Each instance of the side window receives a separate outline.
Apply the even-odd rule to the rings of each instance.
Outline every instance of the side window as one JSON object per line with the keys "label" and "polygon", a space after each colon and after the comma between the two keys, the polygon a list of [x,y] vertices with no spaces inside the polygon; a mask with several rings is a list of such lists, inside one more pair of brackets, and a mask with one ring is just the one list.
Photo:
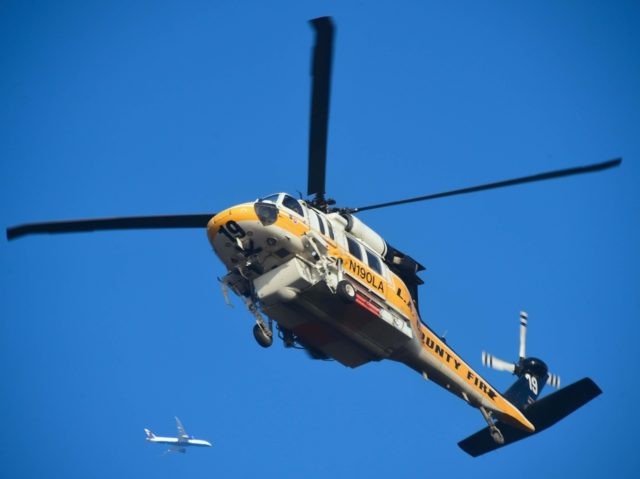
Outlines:
{"label": "side window", "polygon": [[354,256],[360,260],[362,261],[362,253],[360,247],[360,246],[354,239],[349,236],[346,236],[348,245],[349,252]]}
{"label": "side window", "polygon": [[319,227],[320,232],[323,234],[325,234],[325,229],[324,225],[323,220],[319,214],[314,211],[313,213],[317,219]]}
{"label": "side window", "polygon": [[368,264],[371,268],[379,274],[382,275],[382,271],[380,262],[378,257],[370,251],[371,250],[366,249]]}
{"label": "side window", "polygon": [[330,238],[333,240],[335,240],[333,229],[330,221],[328,220],[327,219],[327,224]]}
{"label": "side window", "polygon": [[288,195],[284,195],[283,201],[282,202],[283,206],[291,210],[301,216],[304,216],[303,210],[301,206],[297,200],[292,197]]}

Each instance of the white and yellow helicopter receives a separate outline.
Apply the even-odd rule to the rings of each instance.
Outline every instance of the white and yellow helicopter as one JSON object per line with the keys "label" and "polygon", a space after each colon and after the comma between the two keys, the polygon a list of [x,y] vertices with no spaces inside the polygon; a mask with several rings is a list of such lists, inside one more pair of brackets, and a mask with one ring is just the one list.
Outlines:
{"label": "white and yellow helicopter", "polygon": [[39,233],[62,233],[104,230],[154,228],[206,228],[208,240],[228,271],[221,281],[224,289],[232,291],[242,299],[255,319],[253,334],[261,346],[268,347],[273,343],[274,323],[285,347],[303,347],[315,359],[333,359],[353,368],[375,360],[389,359],[403,363],[480,410],[488,427],[458,443],[467,453],[476,456],[545,429],[597,396],[601,391],[592,380],[585,378],[542,399],[536,400],[545,382],[559,387],[559,378],[550,374],[544,361],[525,356],[526,315],[521,317],[520,357],[516,365],[483,355],[485,364],[514,373],[519,379],[504,393],[499,392],[423,322],[418,311],[418,288],[423,282],[417,274],[424,269],[420,263],[387,243],[383,238],[354,215],[362,211],[603,170],[620,165],[621,159],[549,172],[434,194],[356,208],[337,208],[334,201],[325,197],[325,170],[334,25],[328,16],[310,21],[316,33],[316,43],[313,51],[311,117],[309,145],[308,200],[297,199],[286,193],[279,193],[228,208],[216,214],[201,214],[106,218],[26,224],[6,229],[8,239]]}

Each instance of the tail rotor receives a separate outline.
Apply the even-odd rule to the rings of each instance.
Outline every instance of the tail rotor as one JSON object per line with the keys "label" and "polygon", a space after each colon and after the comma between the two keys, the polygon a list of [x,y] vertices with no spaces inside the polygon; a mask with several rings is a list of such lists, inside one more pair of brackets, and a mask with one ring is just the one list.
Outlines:
{"label": "tail rotor", "polygon": [[[481,407],[479,407],[488,426],[458,443],[465,452],[475,457],[540,432],[556,423],[593,399],[603,391],[588,377],[560,389],[560,377],[549,372],[546,363],[540,359],[526,355],[526,334],[528,322],[527,312],[520,312],[519,358],[514,364],[482,351],[482,365],[498,370],[510,372],[518,378],[501,395],[513,406],[523,413],[524,417],[535,427],[532,431],[526,431],[501,417],[496,418]],[[553,392],[538,400],[543,389],[546,384],[559,390]]]}
{"label": "tail rotor", "polygon": [[528,314],[524,311],[520,311],[520,332],[519,355],[519,360],[525,359],[526,355],[526,337],[528,318]]}
{"label": "tail rotor", "polygon": [[[526,375],[529,371],[532,361],[538,364],[544,364],[541,360],[534,358],[527,358],[526,353],[526,338],[528,322],[528,314],[524,311],[520,311],[520,318],[519,341],[519,358],[517,363],[512,363],[498,358],[482,350],[482,362],[483,366],[492,368],[501,371],[509,372],[518,376]],[[557,374],[547,373],[545,364],[546,383],[557,389],[560,388],[561,380]]]}

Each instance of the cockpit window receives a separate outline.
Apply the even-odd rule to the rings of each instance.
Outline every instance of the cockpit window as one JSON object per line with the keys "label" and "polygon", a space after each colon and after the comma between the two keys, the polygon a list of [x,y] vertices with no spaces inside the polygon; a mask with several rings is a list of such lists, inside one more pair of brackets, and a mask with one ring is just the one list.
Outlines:
{"label": "cockpit window", "polygon": [[278,197],[279,199],[279,194],[272,194],[259,200],[260,202],[264,202],[277,203]]}
{"label": "cockpit window", "polygon": [[288,195],[284,195],[283,201],[282,202],[283,206],[293,211],[299,215],[304,217],[304,213],[302,208],[300,204],[297,200],[292,197]]}

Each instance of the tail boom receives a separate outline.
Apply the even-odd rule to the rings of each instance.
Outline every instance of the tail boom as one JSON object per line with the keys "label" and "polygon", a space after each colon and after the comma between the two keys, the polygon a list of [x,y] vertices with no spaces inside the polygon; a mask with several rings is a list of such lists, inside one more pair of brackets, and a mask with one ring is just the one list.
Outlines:
{"label": "tail boom", "polygon": [[421,338],[417,338],[411,355],[404,358],[403,362],[419,372],[426,378],[433,381],[449,391],[457,395],[475,407],[482,407],[493,412],[495,416],[515,426],[530,432],[536,430],[533,425],[512,402],[499,393],[496,389],[457,354],[448,344],[425,325],[421,324]]}

